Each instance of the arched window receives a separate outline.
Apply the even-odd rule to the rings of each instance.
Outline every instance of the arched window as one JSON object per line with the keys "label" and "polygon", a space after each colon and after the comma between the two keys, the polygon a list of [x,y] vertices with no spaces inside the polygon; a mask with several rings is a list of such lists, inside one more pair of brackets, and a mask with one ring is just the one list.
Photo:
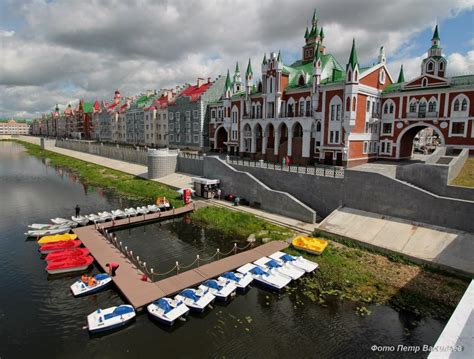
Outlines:
{"label": "arched window", "polygon": [[454,103],[454,108],[453,110],[455,111],[459,111],[460,103],[459,104],[459,99],[456,99]]}
{"label": "arched window", "polygon": [[321,123],[319,120],[316,125],[316,132],[321,132]]}
{"label": "arched window", "polygon": [[388,105],[387,102],[384,106],[384,108],[383,113],[386,114],[388,113]]}
{"label": "arched window", "polygon": [[439,65],[439,70],[442,71],[444,70],[444,62],[440,62]]}
{"label": "arched window", "polygon": [[426,112],[426,105],[427,105],[425,101],[421,101],[423,102],[420,102],[418,110],[419,117],[424,117]]}
{"label": "arched window", "polygon": [[433,62],[431,61],[429,62],[428,62],[427,66],[427,70],[429,71],[433,71]]}
{"label": "arched window", "polygon": [[346,102],[346,112],[349,112],[350,110],[350,99],[351,98],[347,97]]}
{"label": "arched window", "polygon": [[379,82],[383,84],[385,81],[385,72],[382,70],[380,73],[379,78]]}
{"label": "arched window", "polygon": [[351,71],[348,71],[347,76],[347,81],[350,81],[351,79],[351,75],[352,75]]}
{"label": "arched window", "polygon": [[272,93],[273,86],[272,77],[270,77],[269,82],[269,93]]}
{"label": "arched window", "polygon": [[356,70],[354,73],[354,81],[358,81],[358,73]]}
{"label": "arched window", "polygon": [[461,105],[461,111],[466,111],[467,109],[467,100],[464,98]]}
{"label": "arched window", "polygon": [[422,87],[426,87],[428,82],[426,78],[423,78],[422,83]]}
{"label": "arched window", "polygon": [[301,98],[299,101],[299,116],[302,117],[304,116],[305,108],[305,102],[304,98]]}
{"label": "arched window", "polygon": [[431,100],[428,105],[428,112],[436,112],[437,108],[437,105],[435,100]]}
{"label": "arched window", "polygon": [[255,104],[252,104],[251,117],[254,118],[255,118],[256,113],[255,110],[256,107]]}
{"label": "arched window", "polygon": [[356,110],[356,97],[353,98],[352,111],[354,111]]}
{"label": "arched window", "polygon": [[389,109],[389,113],[392,114],[393,114],[394,110],[394,106],[393,103],[390,103]]}
{"label": "arched window", "polygon": [[409,112],[414,113],[416,112],[416,103],[417,102],[413,101],[410,103]]}

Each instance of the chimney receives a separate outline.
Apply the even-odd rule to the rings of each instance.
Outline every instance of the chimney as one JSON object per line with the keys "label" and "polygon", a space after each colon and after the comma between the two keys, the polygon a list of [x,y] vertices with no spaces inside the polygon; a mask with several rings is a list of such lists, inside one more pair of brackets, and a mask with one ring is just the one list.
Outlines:
{"label": "chimney", "polygon": [[204,83],[204,78],[202,78],[198,77],[197,80],[197,86],[198,88],[202,86]]}

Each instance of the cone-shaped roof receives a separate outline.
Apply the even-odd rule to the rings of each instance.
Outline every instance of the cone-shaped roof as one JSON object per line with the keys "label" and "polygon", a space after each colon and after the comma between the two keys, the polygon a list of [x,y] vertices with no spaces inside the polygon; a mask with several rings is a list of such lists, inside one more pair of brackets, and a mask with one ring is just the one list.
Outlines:
{"label": "cone-shaped roof", "polygon": [[280,49],[277,56],[277,62],[281,62],[281,54]]}
{"label": "cone-shaped roof", "polygon": [[438,25],[436,25],[433,35],[432,40],[440,40],[439,34],[438,31]]}
{"label": "cone-shaped roof", "polygon": [[348,63],[348,67],[349,65],[354,69],[356,65],[357,64],[358,64],[357,54],[355,44],[355,39],[353,39],[352,47]]}
{"label": "cone-shaped roof", "polygon": [[235,73],[236,73],[240,72],[239,67],[238,61],[236,62]]}
{"label": "cone-shaped roof", "polygon": [[251,59],[249,58],[248,66],[247,67],[246,72],[246,76],[254,75],[253,74],[253,73],[251,65]]}
{"label": "cone-shaped roof", "polygon": [[305,30],[304,38],[308,38],[309,34],[308,29],[308,27],[306,27],[306,32]]}
{"label": "cone-shaped roof", "polygon": [[401,65],[401,66],[398,78],[397,83],[401,83],[405,82],[403,67],[403,65]]}
{"label": "cone-shaped roof", "polygon": [[231,83],[229,69],[227,72],[227,75],[225,83],[225,90],[229,90],[230,89],[232,85]]}
{"label": "cone-shaped roof", "polygon": [[263,59],[262,64],[267,64],[266,54],[265,53]]}
{"label": "cone-shaped roof", "polygon": [[323,27],[321,27],[320,34],[319,35],[321,39],[321,40],[325,38],[324,37]]}

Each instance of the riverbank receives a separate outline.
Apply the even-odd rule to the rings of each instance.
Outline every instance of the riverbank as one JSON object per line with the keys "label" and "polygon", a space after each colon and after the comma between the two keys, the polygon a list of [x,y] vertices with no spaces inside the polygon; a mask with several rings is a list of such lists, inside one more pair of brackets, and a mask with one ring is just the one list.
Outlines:
{"label": "riverbank", "polygon": [[[330,244],[322,256],[313,256],[290,248],[285,251],[291,254],[301,255],[319,264],[319,268],[313,276],[305,276],[301,282],[303,291],[289,290],[290,295],[301,295],[314,302],[325,305],[326,301],[337,299],[346,299],[358,303],[358,314],[365,315],[371,313],[365,309],[369,304],[386,305],[418,315],[445,320],[449,318],[468,285],[468,281],[432,271],[404,260],[396,256],[389,256],[368,250],[318,232],[313,235],[326,237]],[[245,238],[253,233],[258,241],[264,238],[286,239],[296,234],[285,228],[268,223],[249,214],[237,212],[222,208],[205,207],[192,214],[193,219],[211,228],[221,230],[226,233]]]}
{"label": "riverbank", "polygon": [[182,207],[183,203],[174,189],[162,184],[115,170],[108,168],[42,149],[37,145],[18,140],[11,140],[7,139],[6,141],[11,141],[20,144],[25,147],[28,154],[41,158],[48,159],[52,165],[66,168],[76,174],[89,184],[94,186],[110,188],[115,190],[121,195],[133,199],[143,200],[149,203],[156,201],[156,197],[166,197],[174,207]]}

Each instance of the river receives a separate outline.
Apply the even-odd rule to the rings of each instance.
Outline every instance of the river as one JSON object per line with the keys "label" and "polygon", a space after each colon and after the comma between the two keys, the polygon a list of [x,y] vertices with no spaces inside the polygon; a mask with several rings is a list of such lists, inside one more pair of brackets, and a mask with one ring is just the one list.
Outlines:
{"label": "river", "polygon": [[[371,316],[355,315],[357,304],[347,301],[338,301],[324,306],[295,298],[294,294],[283,293],[278,295],[255,287],[242,295],[238,295],[227,305],[216,304],[214,309],[201,316],[190,315],[187,321],[168,329],[154,322],[144,313],[140,313],[134,323],[121,331],[98,337],[91,337],[83,328],[86,324],[86,316],[98,308],[121,304],[124,300],[113,287],[96,295],[74,299],[68,288],[78,275],[48,277],[43,260],[34,241],[26,241],[24,233],[30,223],[43,223],[56,216],[67,217],[74,214],[74,207],[79,203],[82,214],[128,206],[128,202],[111,191],[86,186],[72,174],[25,153],[21,145],[0,141],[0,277],[2,285],[0,299],[0,358],[120,358],[124,357],[209,358],[282,358],[379,357],[371,351],[371,345],[433,345],[446,323],[437,320],[417,317],[396,311],[388,306],[370,306]],[[158,270],[165,270],[176,261],[189,262],[198,253],[212,254],[219,247],[222,251],[232,248],[233,240],[183,219],[163,222],[118,232],[117,237]],[[384,353],[384,356],[413,357],[412,353]],[[97,273],[100,269],[93,267],[89,273]],[[298,282],[294,285],[298,293]]]}

